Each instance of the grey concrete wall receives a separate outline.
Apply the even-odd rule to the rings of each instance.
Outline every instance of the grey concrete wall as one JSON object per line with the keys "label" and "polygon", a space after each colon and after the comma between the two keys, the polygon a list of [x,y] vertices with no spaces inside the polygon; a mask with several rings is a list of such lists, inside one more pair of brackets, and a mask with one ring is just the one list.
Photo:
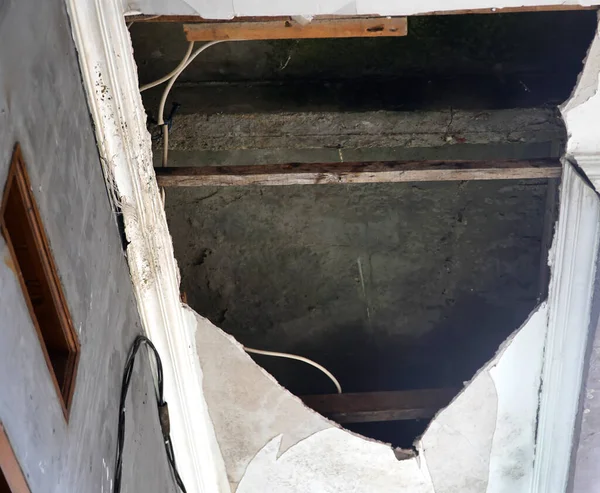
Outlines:
{"label": "grey concrete wall", "polygon": [[[109,204],[66,11],[62,1],[6,0],[0,3],[0,31],[3,41],[0,51],[0,187],[5,182],[15,141],[21,143],[32,185],[81,346],[81,355],[69,424],[65,421],[17,279],[10,267],[10,258],[4,238],[0,239],[0,418],[33,493],[49,492],[72,493],[112,491],[119,392],[125,357],[135,335],[142,332],[114,214]],[[127,407],[128,413],[123,484],[123,491],[175,491],[166,460],[157,417],[151,373],[144,353],[135,369]]]}

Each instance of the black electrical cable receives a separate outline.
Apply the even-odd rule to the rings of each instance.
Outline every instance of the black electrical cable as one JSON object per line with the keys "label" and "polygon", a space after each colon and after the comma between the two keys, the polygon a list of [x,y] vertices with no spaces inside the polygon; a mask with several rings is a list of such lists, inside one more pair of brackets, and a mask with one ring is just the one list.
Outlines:
{"label": "black electrical cable", "polygon": [[136,338],[128,354],[123,375],[119,407],[118,431],[115,468],[114,493],[120,493],[121,489],[123,450],[125,434],[125,405],[137,352],[143,343],[150,349],[154,356],[156,364],[156,372],[157,380],[155,389],[156,393],[156,400],[159,412],[159,416],[167,458],[175,481],[182,493],[187,493],[186,489],[176,467],[175,457],[170,438],[168,409],[167,404],[164,400],[163,387],[163,371],[162,364],[159,353],[151,341],[143,335],[136,336]]}

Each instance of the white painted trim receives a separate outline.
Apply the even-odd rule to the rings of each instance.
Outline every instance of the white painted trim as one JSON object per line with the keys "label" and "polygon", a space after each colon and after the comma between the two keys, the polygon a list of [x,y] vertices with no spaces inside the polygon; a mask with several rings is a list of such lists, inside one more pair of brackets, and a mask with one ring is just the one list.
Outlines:
{"label": "white painted trim", "polygon": [[552,274],[548,303],[549,307],[547,335],[542,375],[536,451],[532,489],[532,493],[561,493],[566,491],[575,423],[577,417],[588,336],[600,226],[600,203],[595,193],[579,175],[572,165],[565,161],[561,188],[560,211],[554,242],[550,256]]}
{"label": "white painted trim", "polygon": [[145,331],[160,352],[164,368],[166,398],[169,404],[172,439],[180,472],[189,493],[214,493],[229,491],[225,470],[202,391],[202,377],[195,348],[195,318],[186,315],[179,298],[179,274],[153,169],[150,137],[146,129],[146,117],[138,88],[137,74],[130,38],[124,22],[122,1],[118,0],[66,0],[84,83],[106,178],[122,211],[128,241],[127,256],[139,311]]}

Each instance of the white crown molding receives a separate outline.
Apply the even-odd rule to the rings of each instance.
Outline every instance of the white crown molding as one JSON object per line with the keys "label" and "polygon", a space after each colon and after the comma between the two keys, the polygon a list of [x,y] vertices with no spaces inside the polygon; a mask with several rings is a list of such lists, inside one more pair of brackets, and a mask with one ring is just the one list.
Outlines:
{"label": "white crown molding", "polygon": [[125,26],[123,6],[121,0],[66,0],[84,84],[94,124],[100,155],[109,189],[121,209],[128,241],[127,256],[139,311],[145,331],[160,352],[164,367],[165,389],[171,420],[171,434],[179,470],[189,493],[216,493],[229,490],[224,466],[202,391],[202,376],[195,349],[195,319],[186,314],[179,298],[179,274],[153,169],[150,137],[146,128],[146,117],[138,87],[137,74],[129,34]]}
{"label": "white crown molding", "polygon": [[[579,153],[572,158],[585,174],[592,183],[596,191],[600,190],[600,152],[592,154]],[[598,141],[600,144],[600,127],[599,129]],[[600,106],[597,114],[600,115]]]}
{"label": "white crown molding", "polygon": [[552,273],[548,303],[548,324],[540,398],[536,451],[532,489],[532,493],[562,493],[566,491],[575,423],[578,409],[589,329],[590,314],[600,229],[600,203],[596,194],[569,163],[564,161],[560,203],[560,212],[553,245],[549,257]]}

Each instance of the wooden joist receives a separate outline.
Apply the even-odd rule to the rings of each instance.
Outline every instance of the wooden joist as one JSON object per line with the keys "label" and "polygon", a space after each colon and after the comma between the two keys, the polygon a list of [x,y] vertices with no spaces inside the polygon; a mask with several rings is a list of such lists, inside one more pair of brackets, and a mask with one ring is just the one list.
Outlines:
{"label": "wooden joist", "polygon": [[240,166],[180,167],[155,168],[158,184],[164,187],[207,186],[239,186],[256,185],[269,186],[401,182],[535,179],[558,178],[562,174],[559,160],[545,159],[542,160],[509,161],[415,161],[307,164],[254,165]]}
{"label": "wooden joist", "polygon": [[424,419],[433,417],[439,410],[448,405],[457,394],[459,389],[443,388],[422,390],[333,394],[305,396],[301,397],[305,405],[334,421],[342,424],[349,423],[372,422]]}
{"label": "wooden joist", "polygon": [[394,37],[407,35],[407,19],[399,17],[385,18],[358,18],[351,18],[320,20],[315,20],[306,24],[301,24],[294,20],[276,20],[253,22],[225,22],[185,24],[184,29],[188,41],[235,40],[307,39],[324,38],[379,37]]}

